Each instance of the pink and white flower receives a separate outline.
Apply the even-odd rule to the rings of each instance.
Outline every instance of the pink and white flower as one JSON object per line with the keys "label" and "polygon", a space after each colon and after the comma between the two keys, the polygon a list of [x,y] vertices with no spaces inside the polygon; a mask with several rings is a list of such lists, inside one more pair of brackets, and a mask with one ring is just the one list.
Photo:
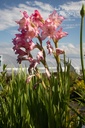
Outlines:
{"label": "pink and white flower", "polygon": [[41,52],[40,50],[37,55],[37,60],[39,61],[44,59],[43,54],[42,50]]}
{"label": "pink and white flower", "polygon": [[57,41],[62,38],[68,35],[68,33],[67,32],[63,32],[61,27],[60,30],[56,31],[55,32],[53,36],[53,40]]}
{"label": "pink and white flower", "polygon": [[63,49],[57,48],[56,49],[56,55],[64,54],[65,52]]}
{"label": "pink and white flower", "polygon": [[[37,9],[36,11],[35,9],[34,13],[33,13],[29,16],[26,11],[22,12],[22,18],[18,21],[16,21],[19,26],[19,30],[18,28],[19,33],[15,35],[16,37],[12,40],[14,46],[13,47],[14,52],[15,50],[15,54],[18,54],[17,59],[18,63],[20,63],[24,60],[26,60],[30,62],[29,71],[32,69],[35,69],[40,62],[43,63],[44,66],[48,66],[46,64],[45,56],[46,57],[45,53],[43,46],[43,40],[45,41],[46,38],[47,44],[48,54],[52,54],[52,52],[54,56],[56,52],[56,55],[64,54],[64,50],[58,48],[54,49],[51,43],[52,40],[53,42],[54,40],[54,44],[58,42],[58,40],[66,36],[67,34],[67,32],[63,32],[62,28],[60,28],[60,26],[65,17],[58,15],[58,13],[54,10],[52,14],[51,13],[45,21]],[[36,48],[38,48],[39,52],[38,52],[36,57],[35,60],[32,56],[31,51],[35,49]],[[45,67],[46,69],[46,73],[48,76],[48,77],[50,76],[49,71],[47,67]],[[37,45],[36,42],[34,44],[35,38],[38,40]],[[47,39],[50,38],[51,42]],[[56,47],[58,46],[56,45],[55,45]],[[44,59],[45,61],[43,61]]]}
{"label": "pink and white flower", "polygon": [[53,51],[53,47],[50,42],[50,41],[45,42],[47,43],[48,54],[51,54]]}

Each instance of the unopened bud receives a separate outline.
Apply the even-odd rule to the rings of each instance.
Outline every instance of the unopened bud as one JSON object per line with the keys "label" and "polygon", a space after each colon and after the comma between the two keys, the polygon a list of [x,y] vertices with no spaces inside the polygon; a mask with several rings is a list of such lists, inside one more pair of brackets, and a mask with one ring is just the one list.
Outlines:
{"label": "unopened bud", "polygon": [[83,18],[85,15],[85,5],[83,3],[81,10],[80,9],[80,14]]}

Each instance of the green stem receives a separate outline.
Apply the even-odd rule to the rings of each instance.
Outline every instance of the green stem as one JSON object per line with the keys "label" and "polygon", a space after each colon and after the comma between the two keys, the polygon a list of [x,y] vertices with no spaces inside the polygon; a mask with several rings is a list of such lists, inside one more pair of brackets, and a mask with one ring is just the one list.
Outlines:
{"label": "green stem", "polygon": [[[57,71],[59,74],[59,69],[60,59],[59,55],[55,55],[54,57],[55,57],[57,65]],[[58,42],[55,42],[55,48],[58,48]]]}
{"label": "green stem", "polygon": [[84,57],[83,52],[83,40],[82,42],[83,38],[83,29],[84,17],[82,15],[81,19],[81,23],[80,32],[80,56],[81,60],[82,72],[84,81],[85,83],[85,75],[84,68],[83,55]]}
{"label": "green stem", "polygon": [[44,49],[42,45],[42,41],[39,35],[38,38],[40,44],[37,43],[37,48],[41,51],[43,51],[43,54],[44,60],[41,60],[41,62],[46,69],[47,67],[47,69],[49,72],[50,74],[50,71],[48,65],[46,61],[46,54]]}

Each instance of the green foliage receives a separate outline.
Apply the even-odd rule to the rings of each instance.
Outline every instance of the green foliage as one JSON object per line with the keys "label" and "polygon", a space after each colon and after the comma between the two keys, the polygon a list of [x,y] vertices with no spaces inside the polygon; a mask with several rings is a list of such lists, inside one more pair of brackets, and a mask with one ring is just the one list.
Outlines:
{"label": "green foliage", "polygon": [[[26,117],[28,116],[29,118],[29,115],[27,109],[25,108],[26,104],[26,81],[25,83],[26,79],[26,73],[22,71],[19,71],[16,75],[12,72],[11,80],[10,78],[9,81],[6,85],[6,80],[7,78],[4,79],[4,83],[2,80],[1,83],[0,98],[0,106],[1,104],[0,110],[1,114],[0,112],[0,120],[1,118],[0,123],[1,125],[0,126],[2,126],[2,128],[3,128],[7,127],[6,128],[25,127],[27,123]],[[1,76],[2,78],[2,75]]]}
{"label": "green foliage", "polygon": [[[60,65],[60,70],[59,74],[55,74],[55,76],[52,72],[50,79],[44,74],[40,74],[38,71],[38,75],[35,75],[28,84],[27,82],[26,84],[27,75],[25,70],[24,72],[21,68],[16,75],[14,72],[13,70],[11,76],[8,76],[6,72],[6,69],[4,69],[3,73],[0,74],[0,84],[1,88],[0,93],[0,128],[26,128],[76,128],[81,125],[84,120],[75,109],[70,106],[70,75],[69,71],[70,67],[70,63],[67,67],[67,71],[66,69],[63,73],[61,66]],[[75,112],[73,113],[75,114],[71,115],[71,111]],[[41,77],[36,77],[39,76]],[[45,86],[42,85],[44,84]],[[4,75],[4,79],[3,77]]]}

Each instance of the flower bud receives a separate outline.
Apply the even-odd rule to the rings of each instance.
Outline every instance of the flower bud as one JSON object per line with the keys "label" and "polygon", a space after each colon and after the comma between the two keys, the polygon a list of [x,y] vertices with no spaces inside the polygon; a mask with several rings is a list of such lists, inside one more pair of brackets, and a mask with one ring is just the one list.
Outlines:
{"label": "flower bud", "polygon": [[85,15],[85,7],[83,3],[81,10],[80,9],[80,14],[83,18]]}
{"label": "flower bud", "polygon": [[56,55],[64,54],[65,52],[63,49],[57,48],[56,49]]}

